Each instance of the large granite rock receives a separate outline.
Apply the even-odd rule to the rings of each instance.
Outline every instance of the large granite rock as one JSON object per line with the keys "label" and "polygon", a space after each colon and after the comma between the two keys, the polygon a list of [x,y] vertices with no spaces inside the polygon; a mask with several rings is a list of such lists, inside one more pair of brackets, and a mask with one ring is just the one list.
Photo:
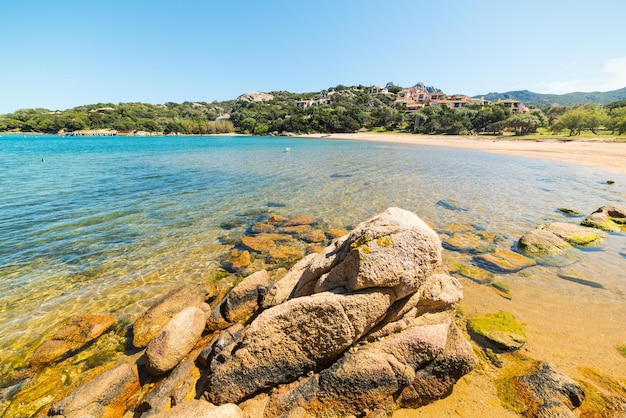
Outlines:
{"label": "large granite rock", "polygon": [[441,244],[436,233],[414,214],[397,208],[391,209],[359,225],[348,235],[337,240],[319,254],[312,254],[299,263],[280,281],[273,286],[262,304],[265,308],[243,332],[233,331],[222,344],[215,341],[201,357],[207,366],[206,398],[217,404],[241,401],[260,391],[275,387],[266,416],[283,415],[298,408],[312,414],[360,413],[369,408],[393,405],[404,388],[414,383],[416,388],[434,386],[421,403],[427,403],[448,393],[458,378],[472,369],[477,364],[468,342],[460,336],[453,319],[455,309],[463,294],[457,279],[438,273],[441,263]]}

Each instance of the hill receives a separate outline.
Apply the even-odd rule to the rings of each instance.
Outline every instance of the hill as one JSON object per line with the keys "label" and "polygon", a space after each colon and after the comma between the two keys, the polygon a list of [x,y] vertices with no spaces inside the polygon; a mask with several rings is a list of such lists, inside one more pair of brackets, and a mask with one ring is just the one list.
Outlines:
{"label": "hill", "polygon": [[590,103],[605,104],[619,100],[626,100],[626,87],[621,89],[605,92],[575,92],[564,94],[547,94],[535,93],[527,90],[515,91],[500,93],[494,92],[483,95],[473,96],[477,98],[483,97],[487,100],[496,101],[499,99],[513,99],[521,101],[528,105],[534,105],[541,108],[549,106],[553,104],[559,104],[565,106],[570,106],[585,103]]}

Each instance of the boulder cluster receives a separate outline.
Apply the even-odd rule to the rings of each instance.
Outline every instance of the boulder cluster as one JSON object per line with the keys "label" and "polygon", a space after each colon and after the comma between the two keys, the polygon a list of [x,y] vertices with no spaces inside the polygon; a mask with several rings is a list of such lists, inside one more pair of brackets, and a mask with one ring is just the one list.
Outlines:
{"label": "boulder cluster", "polygon": [[518,248],[527,255],[536,258],[557,256],[574,247],[583,247],[599,244],[608,232],[617,232],[626,231],[626,207],[618,205],[609,205],[600,208],[585,218],[580,225],[562,222],[556,222],[540,226],[526,233],[518,240]]}
{"label": "boulder cluster", "polygon": [[118,416],[126,412],[138,417],[264,416],[312,416],[361,415],[373,412],[389,414],[396,407],[419,407],[448,395],[457,381],[477,365],[476,355],[455,324],[455,311],[462,297],[461,283],[442,272],[441,243],[436,233],[413,213],[397,208],[390,208],[334,241],[320,253],[309,254],[293,266],[282,279],[272,284],[267,272],[262,270],[250,275],[227,292],[217,286],[190,285],[174,290],[159,301],[133,324],[133,345],[146,348],[142,356],[135,364],[120,363],[53,404],[48,415],[61,417],[96,416]]}

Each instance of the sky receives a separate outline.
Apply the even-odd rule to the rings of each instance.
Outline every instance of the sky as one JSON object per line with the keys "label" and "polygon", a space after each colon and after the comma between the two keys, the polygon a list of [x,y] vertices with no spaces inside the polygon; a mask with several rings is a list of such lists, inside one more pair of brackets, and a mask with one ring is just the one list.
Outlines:
{"label": "sky", "polygon": [[407,88],[419,82],[442,89],[445,93],[474,95],[525,89],[540,93],[564,93],[576,91],[607,91],[626,87],[626,0],[443,0],[249,0],[210,1],[206,0],[0,0],[0,115],[24,108],[63,110],[85,104],[130,102],[163,103],[168,102],[229,100],[247,92],[285,90],[298,93],[318,91],[338,85],[385,85],[388,81]]}

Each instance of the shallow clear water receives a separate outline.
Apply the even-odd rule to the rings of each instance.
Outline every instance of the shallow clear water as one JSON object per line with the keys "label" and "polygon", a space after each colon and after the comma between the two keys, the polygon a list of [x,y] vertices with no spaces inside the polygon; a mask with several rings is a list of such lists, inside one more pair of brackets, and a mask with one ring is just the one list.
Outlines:
{"label": "shallow clear water", "polygon": [[[626,176],[574,165],[450,148],[314,139],[245,137],[123,137],[81,138],[18,136],[2,135],[0,145],[0,364],[32,349],[66,317],[75,313],[112,313],[118,316],[133,315],[175,285],[209,278],[230,246],[221,244],[223,236],[237,238],[244,229],[223,230],[220,225],[238,216],[268,212],[289,216],[300,214],[316,216],[325,226],[349,228],[392,205],[410,209],[440,230],[453,223],[469,223],[501,235],[503,247],[510,247],[522,233],[546,221],[567,220],[555,210],[564,206],[587,214],[608,203],[626,203]],[[607,278],[625,283],[626,241],[616,235],[608,238],[598,255]],[[467,210],[449,210],[440,201],[450,202]],[[607,186],[608,178],[617,182]]]}

